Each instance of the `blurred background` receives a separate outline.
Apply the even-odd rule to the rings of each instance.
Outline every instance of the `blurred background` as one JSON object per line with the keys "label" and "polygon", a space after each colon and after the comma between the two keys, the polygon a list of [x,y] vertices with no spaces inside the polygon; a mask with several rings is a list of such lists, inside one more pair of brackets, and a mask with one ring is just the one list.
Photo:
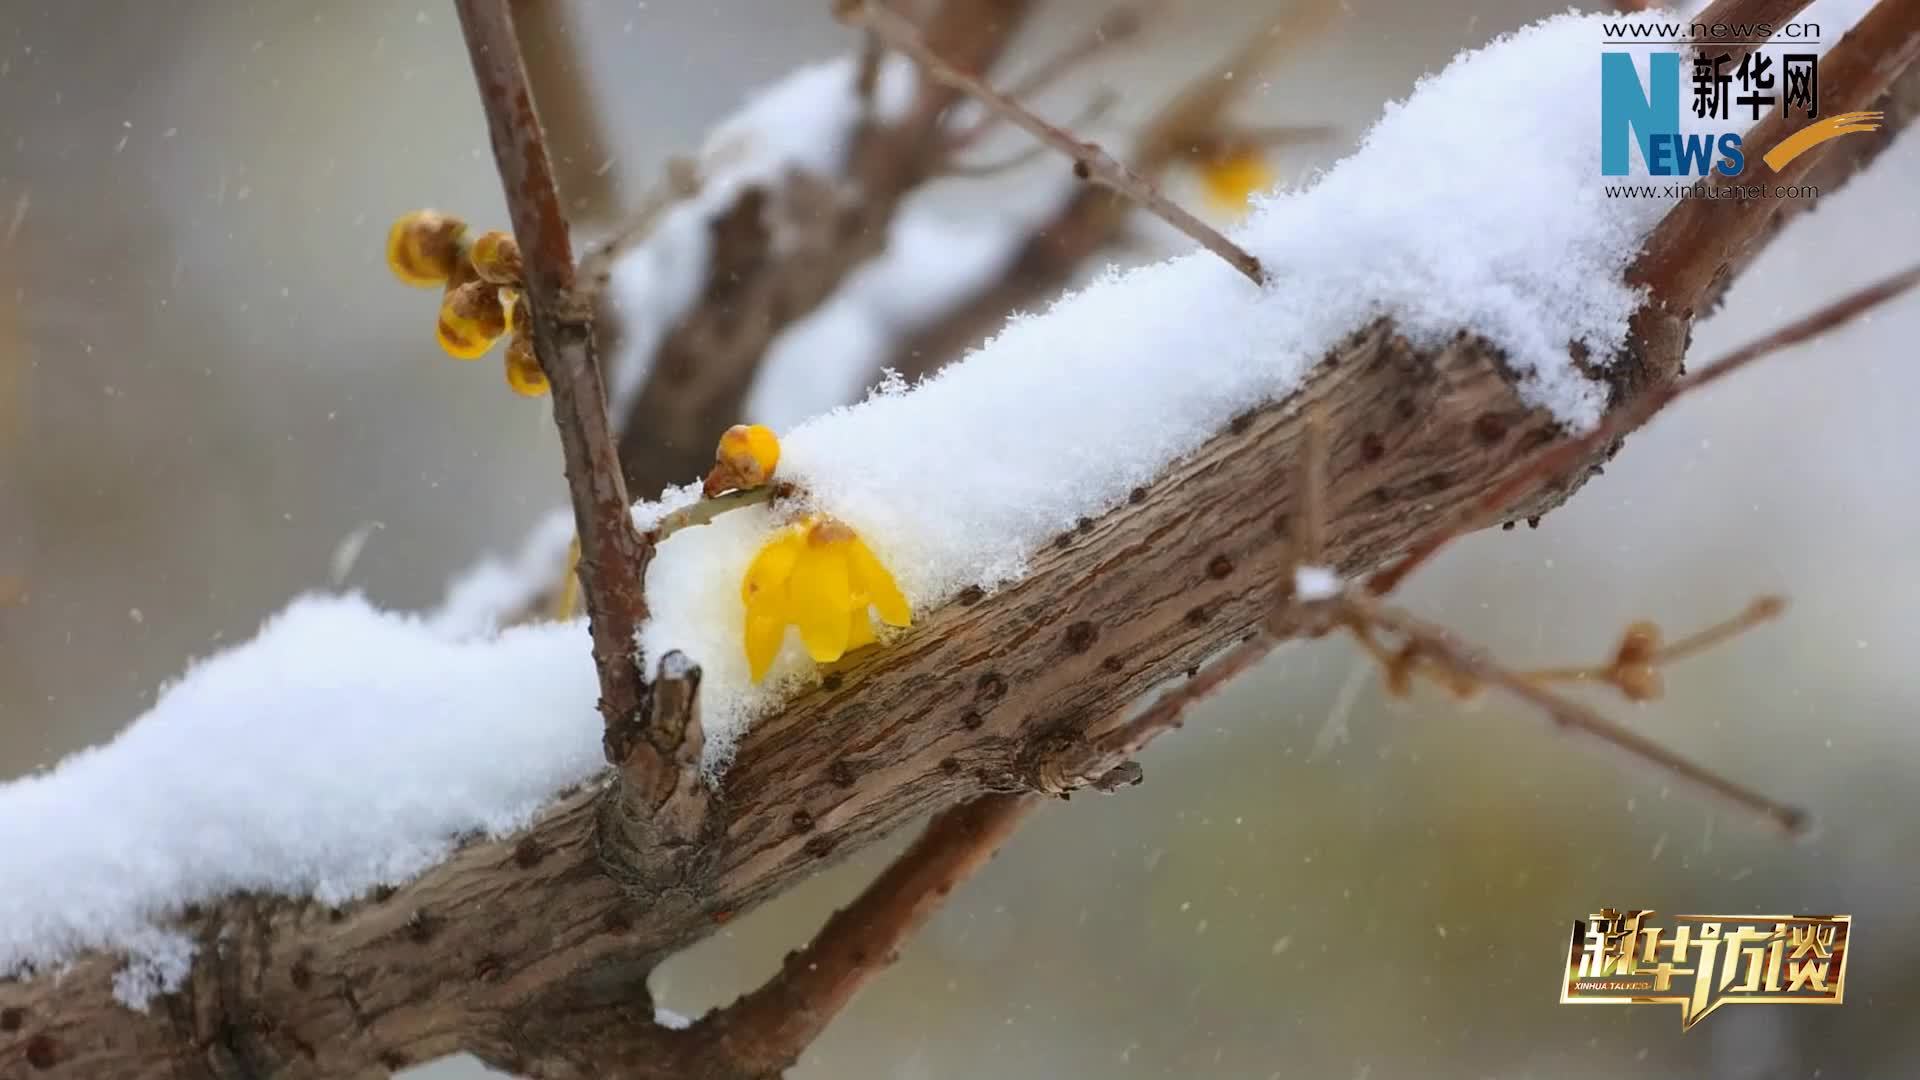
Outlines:
{"label": "blurred background", "polygon": [[[1919,1071],[1920,805],[1913,643],[1920,628],[1920,428],[1913,423],[1920,302],[1911,299],[1675,409],[1539,530],[1482,534],[1414,581],[1406,601],[1521,665],[1600,659],[1627,621],[1646,616],[1679,633],[1777,590],[1792,598],[1787,618],[1671,672],[1663,703],[1602,706],[1692,757],[1814,811],[1816,834],[1791,843],[1589,745],[1556,736],[1538,714],[1496,698],[1466,709],[1431,693],[1393,702],[1347,644],[1292,646],[1146,755],[1146,785],[1045,810],[815,1046],[795,1074],[812,1078],[1013,1076],[1893,1078]],[[431,299],[393,283],[380,260],[387,222],[421,204],[500,224],[505,216],[450,4],[10,2],[0,12],[0,778],[26,773],[113,734],[190,660],[242,639],[297,592],[330,586],[330,555],[357,530],[368,539],[345,584],[398,609],[432,606],[452,572],[508,548],[565,496],[548,408],[507,394],[495,366],[449,362],[431,340]],[[564,143],[585,232],[603,231],[752,87],[852,44],[818,4],[740,0],[567,0],[546,76],[577,79],[605,104],[604,122]],[[1673,911],[1853,913],[1858,936],[1842,1008],[1726,1008],[1683,1036],[1676,1007],[1564,1008],[1556,996],[1570,921],[1604,905]],[[1464,48],[1564,6],[1560,0],[1350,0],[1335,28],[1247,97],[1250,121],[1335,124],[1335,137],[1276,157],[1289,183],[1343,154],[1381,105]],[[1909,261],[1920,247],[1920,142],[1910,133],[1864,177],[1793,226],[1696,335],[1696,361]],[[1064,119],[1097,83],[1122,95],[1095,133],[1113,139],[1276,10],[1276,0],[1192,0],[1040,105]],[[873,850],[724,929],[655,976],[665,1006],[693,1014],[754,985],[878,868],[887,852]],[[1097,0],[1046,0],[1011,69],[1099,17]],[[1032,171],[931,191],[963,214],[1036,177]],[[442,1080],[479,1074],[457,1060],[421,1071]]]}

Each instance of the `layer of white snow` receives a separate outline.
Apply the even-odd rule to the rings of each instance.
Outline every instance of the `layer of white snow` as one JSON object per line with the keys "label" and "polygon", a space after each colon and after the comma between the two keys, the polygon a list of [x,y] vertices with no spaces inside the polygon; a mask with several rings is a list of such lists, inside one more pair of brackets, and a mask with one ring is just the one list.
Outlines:
{"label": "layer of white snow", "polygon": [[122,998],[135,1003],[184,972],[189,943],[153,929],[152,922],[194,902],[248,889],[342,903],[382,884],[400,884],[443,858],[458,835],[475,830],[497,835],[522,827],[563,788],[591,777],[603,762],[590,643],[582,622],[513,629],[485,641],[451,641],[414,617],[376,611],[358,596],[308,596],[268,622],[253,640],[196,665],[111,743],[70,756],[53,769],[0,787],[0,974],[53,965],[82,949],[125,949],[134,959],[121,981]]}
{"label": "layer of white snow", "polygon": [[[948,312],[1001,274],[1033,230],[1055,214],[1072,193],[1070,178],[1024,200],[1021,206],[983,221],[960,221],[917,207],[902,211],[891,229],[886,250],[851,274],[831,299],[779,335],[768,350],[743,409],[743,419],[782,430],[856,399],[874,383],[898,343]],[[1071,177],[1064,169],[1053,176]]]}
{"label": "layer of white snow", "polygon": [[[1637,297],[1616,283],[1664,201],[1601,199],[1597,132],[1601,17],[1560,16],[1459,60],[1387,113],[1359,150],[1304,191],[1267,199],[1233,235],[1266,264],[1274,280],[1258,289],[1213,255],[1195,254],[1107,277],[1042,314],[1018,319],[984,348],[911,391],[900,386],[784,432],[780,474],[863,535],[922,613],[967,586],[997,587],[1021,576],[1034,553],[1080,518],[1109,509],[1247,409],[1285,395],[1342,336],[1380,316],[1426,342],[1467,331],[1486,336],[1531,376],[1528,394],[1575,426],[1593,421],[1598,395],[1568,364],[1566,342],[1584,341],[1603,359],[1619,347]],[[172,985],[185,969],[189,945],[153,927],[186,904],[245,889],[342,901],[432,865],[464,831],[511,831],[601,763],[589,641],[579,621],[489,633],[508,591],[477,579],[434,621],[377,612],[357,597],[302,597],[251,640],[196,666],[114,741],[0,789],[0,975],[54,966],[83,949],[124,948],[135,958],[119,988],[130,1003]],[[670,538],[647,576],[653,618],[641,633],[648,658],[678,647],[701,663],[711,766],[722,766],[742,730],[816,670],[791,640],[765,687],[748,680],[738,587],[748,560],[780,522],[756,506]],[[769,96],[761,122],[783,164],[824,151],[807,109],[835,106],[851,68],[823,68],[818,95]],[[1822,0],[1804,13],[1836,41],[1867,0]],[[526,557],[552,566],[565,526],[553,525]],[[692,497],[684,489],[635,513],[647,523]]]}
{"label": "layer of white snow", "polygon": [[[1599,93],[1604,15],[1553,17],[1463,56],[1387,110],[1356,151],[1302,190],[1267,196],[1231,235],[1266,266],[1271,282],[1259,288],[1204,251],[1105,277],[1038,316],[1020,317],[979,350],[911,390],[898,386],[784,432],[779,476],[802,487],[817,508],[851,524],[893,571],[916,610],[923,613],[970,586],[992,589],[1022,576],[1030,557],[1082,518],[1104,513],[1247,410],[1283,397],[1348,334],[1382,317],[1417,344],[1438,345],[1465,331],[1489,339],[1524,376],[1523,395],[1577,429],[1597,420],[1603,392],[1571,363],[1568,343],[1583,343],[1603,365],[1620,349],[1641,297],[1622,282],[1645,234],[1671,206],[1671,200],[1606,198],[1599,168]],[[669,539],[650,570],[647,587],[653,618],[641,633],[649,663],[670,648],[685,651],[704,667],[703,698],[711,766],[722,767],[738,734],[818,672],[792,633],[764,685],[749,681],[738,587],[748,561],[780,522],[759,506]],[[1821,23],[1830,43],[1870,5],[1866,0],[1822,0],[1801,17]]]}

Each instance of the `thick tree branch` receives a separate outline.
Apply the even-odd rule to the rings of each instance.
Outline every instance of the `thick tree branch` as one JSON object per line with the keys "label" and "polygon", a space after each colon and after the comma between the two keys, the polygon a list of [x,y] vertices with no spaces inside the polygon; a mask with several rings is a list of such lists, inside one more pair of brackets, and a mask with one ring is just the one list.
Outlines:
{"label": "thick tree branch", "polygon": [[988,861],[1038,803],[1028,795],[988,795],[937,814],[919,838],[847,906],[836,912],[808,946],[787,956],[780,972],[759,989],[704,1019],[689,1033],[702,1048],[743,1076],[774,1076],[792,1064],[861,988],[898,958],[900,948],[958,885]]}
{"label": "thick tree branch", "polygon": [[[1645,285],[1668,304],[1709,302],[1720,294],[1715,281],[1726,278],[1770,227],[1782,199],[1690,198],[1681,202],[1656,228],[1630,280]],[[1920,3],[1880,0],[1822,59],[1819,67],[1821,116],[1868,109],[1893,93],[1897,81],[1920,53]],[[1796,158],[1777,173],[1767,175],[1765,164],[1752,160],[1746,173],[1730,178],[1715,174],[1702,182],[1721,190],[1749,183],[1792,185],[1803,182],[1827,156],[1860,136],[1851,136],[1822,145]],[[1790,118],[1778,111],[1757,124],[1742,142],[1757,151],[1774,146],[1809,122],[1805,116]],[[1678,313],[1691,317],[1691,305]]]}
{"label": "thick tree branch", "polygon": [[[694,851],[665,843],[628,852],[620,882],[601,872],[599,791],[569,793],[519,837],[470,843],[408,885],[334,910],[306,901],[242,896],[186,914],[177,925],[203,944],[188,984],[147,1013],[127,1011],[112,997],[118,957],[85,955],[58,974],[0,984],[0,1075],[69,1078],[371,1077],[464,1047],[507,1071],[554,1077],[673,1075],[683,1035],[654,1026],[640,982],[657,961],[729,918],[913,818],[988,794],[1033,791],[1036,755],[1108,722],[1118,708],[1260,628],[1283,597],[1301,491],[1294,477],[1309,409],[1323,409],[1328,433],[1325,560],[1349,580],[1384,563],[1515,477],[1560,434],[1552,417],[1523,404],[1500,355],[1469,338],[1436,350],[1416,349],[1383,323],[1358,332],[1289,399],[1245,414],[1123,506],[1064,535],[1011,587],[935,610],[899,643],[862,655],[747,733]],[[1615,408],[1676,377],[1692,312],[1702,308],[1706,282],[1684,276],[1644,315]],[[1552,490],[1503,514],[1521,517],[1566,494]],[[1912,92],[1891,51],[1883,61],[1896,93]],[[1737,209],[1725,227],[1745,227]]]}

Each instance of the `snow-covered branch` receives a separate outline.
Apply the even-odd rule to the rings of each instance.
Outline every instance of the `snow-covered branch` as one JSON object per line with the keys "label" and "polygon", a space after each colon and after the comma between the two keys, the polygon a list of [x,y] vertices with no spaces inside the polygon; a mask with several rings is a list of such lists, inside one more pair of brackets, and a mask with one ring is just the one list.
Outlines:
{"label": "snow-covered branch", "polygon": [[[461,1048],[533,1077],[589,1076],[618,1047],[627,1076],[671,1075],[702,1031],[655,1024],[643,977],[660,959],[734,914],[914,817],[984,795],[1054,790],[1054,757],[1143,695],[1260,629],[1289,589],[1305,414],[1324,416],[1327,442],[1323,564],[1353,582],[1500,487],[1569,428],[1589,428],[1679,371],[1691,317],[1721,285],[1689,273],[1635,290],[1640,244],[1678,213],[1661,200],[1604,200],[1596,191],[1594,24],[1568,15],[1463,57],[1386,115],[1359,152],[1305,191],[1268,199],[1233,237],[1271,272],[1261,288],[1205,252],[1108,278],[1007,330],[940,376],[783,432],[785,499],[730,512],[664,542],[646,580],[652,613],[639,638],[655,669],[678,649],[704,670],[698,693],[710,764],[725,775],[698,844],[627,849],[618,879],[602,872],[595,677],[577,624],[450,639],[441,627],[341,600],[306,599],[249,642],[194,668],[114,743],[0,789],[0,966],[21,976],[0,986],[0,1073],[55,1076],[371,1076]],[[823,669],[790,642],[762,684],[741,655],[743,573],[773,529],[798,508],[832,514],[866,539],[913,603],[914,627]],[[1868,98],[1914,95],[1913,33],[1870,22],[1838,41],[1822,80]],[[1747,210],[1720,203],[1695,235],[1766,242]],[[1471,117],[1501,114],[1532,151],[1519,163],[1481,139]],[[1870,154],[1877,143],[1841,139],[1810,170]],[[1501,510],[1505,518],[1537,513],[1578,485],[1568,485]],[[1826,0],[1822,25],[1853,25],[1864,4]],[[1867,18],[1898,19],[1912,6],[1889,1]],[[1410,185],[1405,164],[1444,162]]]}

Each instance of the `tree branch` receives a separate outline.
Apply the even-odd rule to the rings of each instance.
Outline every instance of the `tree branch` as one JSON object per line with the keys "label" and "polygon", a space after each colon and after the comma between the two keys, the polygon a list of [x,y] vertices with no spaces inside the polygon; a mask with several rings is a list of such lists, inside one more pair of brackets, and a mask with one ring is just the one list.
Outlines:
{"label": "tree branch", "polygon": [[528,82],[507,0],[458,0],[457,7],[489,128],[490,137],[525,268],[525,298],[533,328],[534,350],[549,381],[581,548],[578,572],[588,612],[610,762],[622,762],[629,729],[641,712],[646,691],[635,655],[634,634],[645,616],[644,573],[653,552],[632,526],[628,499],[607,417],[589,310],[576,294],[569,232]]}
{"label": "tree branch", "polygon": [[[567,793],[520,836],[469,843],[408,885],[335,909],[292,898],[237,897],[184,914],[175,926],[203,944],[187,984],[148,1013],[123,1009],[112,996],[119,959],[94,953],[34,979],[0,983],[0,1073],[60,1080],[374,1076],[464,1048],[505,1070],[556,1078],[605,1076],[610,1061],[626,1076],[670,1076],[683,1035],[654,1026],[642,982],[653,964],[724,921],[912,818],[985,795],[1033,791],[1035,754],[1108,723],[1118,708],[1260,628],[1283,597],[1301,494],[1295,476],[1308,410],[1323,409],[1327,428],[1326,561],[1349,580],[1383,563],[1517,475],[1559,434],[1552,416],[1524,405],[1498,352],[1470,338],[1422,351],[1381,323],[1354,334],[1290,399],[1244,414],[1118,509],[1064,535],[1014,585],[933,611],[900,643],[860,655],[745,734],[728,777],[726,799],[711,806],[696,855],[668,844],[628,852],[622,881],[601,872],[598,791]],[[1690,313],[1705,301],[1680,280],[1642,320],[1616,409],[1679,371]],[[1521,517],[1567,494],[1559,490],[1503,511]],[[1886,59],[1899,92],[1914,78]]]}
{"label": "tree branch", "polygon": [[1163,195],[1155,185],[1119,162],[1096,144],[1084,142],[1033,114],[1028,108],[953,64],[924,38],[910,21],[869,0],[839,0],[835,13],[845,22],[877,34],[888,46],[913,58],[928,75],[971,96],[997,114],[1072,159],[1076,177],[1101,184],[1128,197],[1233,266],[1258,286],[1266,280],[1257,259],[1212,227]]}
{"label": "tree branch", "polygon": [[[1791,200],[1697,197],[1684,200],[1656,227],[1629,281],[1649,287],[1656,296],[1670,305],[1684,301],[1690,304],[1717,299],[1716,279],[1725,279],[1770,225],[1779,203]],[[1881,0],[1820,60],[1820,109],[1822,116],[1864,110],[1891,93],[1897,80],[1920,54],[1920,3]],[[1742,143],[1758,148],[1774,146],[1809,122],[1805,116],[1789,119],[1783,113],[1773,113],[1749,130]],[[1788,186],[1802,182],[1830,152],[1850,140],[1841,138],[1796,157],[1766,182]],[[1722,190],[1753,181],[1744,174],[1730,178],[1714,174],[1703,182]],[[1690,317],[1694,310],[1689,306],[1678,313]]]}
{"label": "tree branch", "polygon": [[[910,380],[926,374],[986,338],[1015,311],[1031,307],[1063,289],[1075,270],[1102,249],[1120,239],[1136,205],[1109,189],[1089,184],[1078,189],[1063,208],[1032,231],[1006,269],[988,284],[897,344],[885,366]],[[1259,83],[1252,75],[1275,64],[1282,54],[1314,39],[1331,20],[1338,7],[1327,0],[1307,0],[1290,8],[1250,38],[1242,48],[1188,82],[1148,120],[1135,142],[1130,156],[1140,174],[1157,182],[1179,162],[1190,160],[1225,129],[1225,113],[1247,89]]]}
{"label": "tree branch", "polygon": [[986,863],[1039,802],[1027,795],[989,795],[937,814],[919,838],[851,903],[834,914],[806,948],[788,955],[780,972],[760,988],[699,1022],[689,1035],[741,1076],[773,1076],[790,1066],[863,986],[898,959],[900,948],[941,905],[956,886]]}

